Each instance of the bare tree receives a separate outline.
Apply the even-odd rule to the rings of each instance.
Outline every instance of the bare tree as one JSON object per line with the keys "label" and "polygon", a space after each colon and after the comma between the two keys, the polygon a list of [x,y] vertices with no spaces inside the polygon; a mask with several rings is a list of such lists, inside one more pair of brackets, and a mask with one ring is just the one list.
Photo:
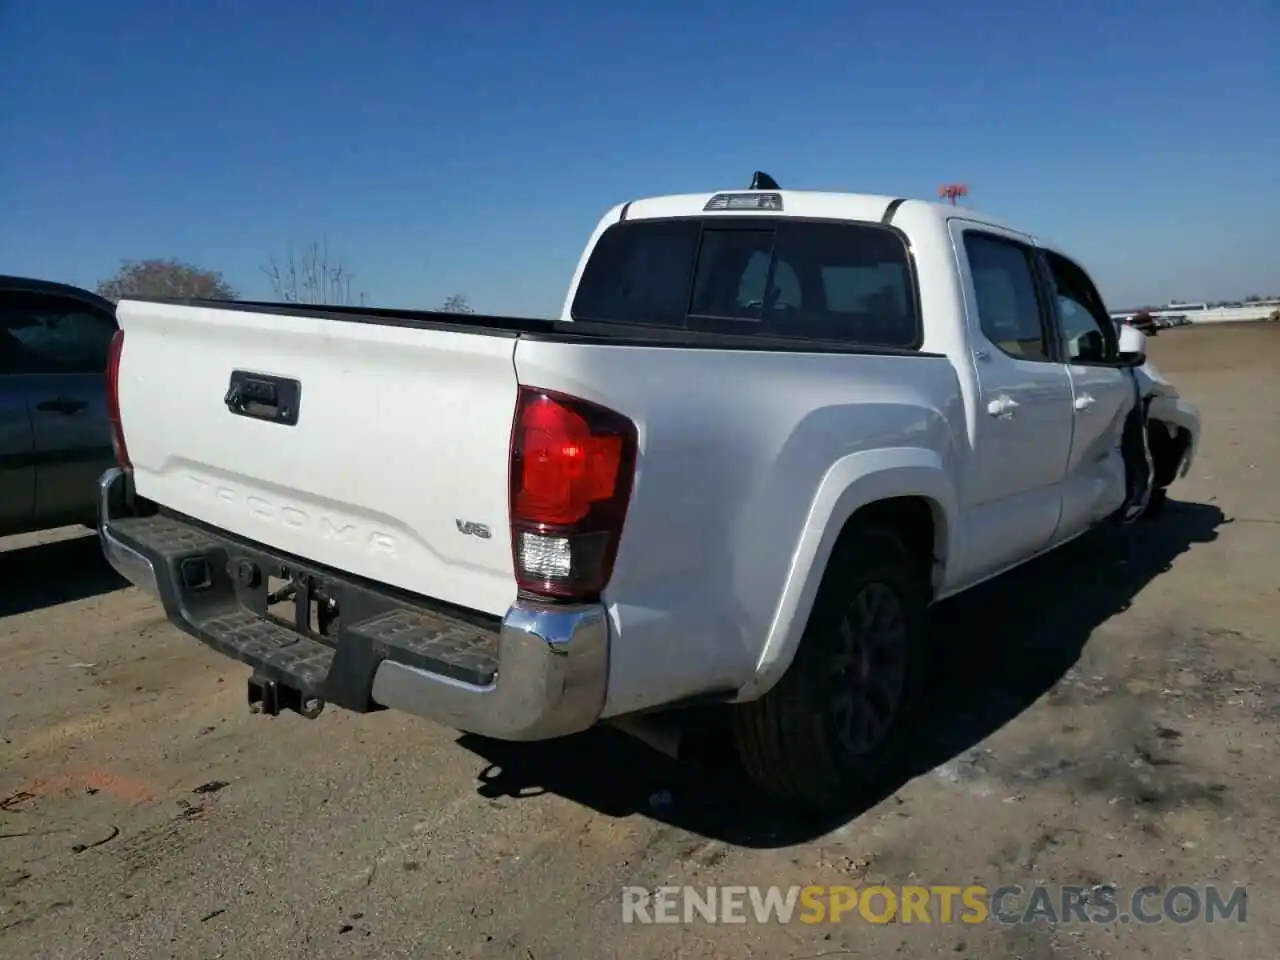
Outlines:
{"label": "bare tree", "polygon": [[114,301],[134,296],[233,300],[238,298],[238,292],[227,283],[220,272],[202,269],[180,260],[155,258],[141,261],[123,260],[115,275],[97,285],[97,291],[101,296]]}
{"label": "bare tree", "polygon": [[353,293],[354,272],[338,257],[331,255],[326,239],[312,242],[299,250],[291,246],[284,261],[280,261],[273,257],[261,268],[270,283],[276,298],[289,303],[344,305],[364,304],[366,299],[364,292]]}
{"label": "bare tree", "polygon": [[470,305],[466,296],[461,294],[455,294],[446,298],[446,299],[440,308],[440,312],[469,314],[474,313],[474,309]]}

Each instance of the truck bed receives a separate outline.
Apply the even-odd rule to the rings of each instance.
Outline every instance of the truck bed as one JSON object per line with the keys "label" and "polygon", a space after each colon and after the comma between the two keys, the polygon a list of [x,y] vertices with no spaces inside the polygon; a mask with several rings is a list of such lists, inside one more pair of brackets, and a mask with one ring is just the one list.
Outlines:
{"label": "truck bed", "polygon": [[[614,586],[646,590],[715,566],[743,528],[794,536],[825,469],[836,457],[837,423],[870,408],[888,427],[920,422],[922,403],[932,410],[931,433],[961,420],[942,408],[958,401],[958,383],[946,357],[913,351],[606,324],[389,309],[264,303],[133,299],[116,309],[124,335],[119,384],[122,421],[137,493],[171,511],[279,552],[437,601],[500,617],[517,595],[508,516],[510,445],[518,389],[523,385],[564,393],[616,410],[636,423],[640,442],[636,484]],[[280,415],[260,416],[230,409],[237,383],[281,389]],[[790,553],[784,547],[752,576],[781,582]],[[807,448],[801,460],[785,449],[798,443]],[[769,610],[751,611],[765,625]]]}

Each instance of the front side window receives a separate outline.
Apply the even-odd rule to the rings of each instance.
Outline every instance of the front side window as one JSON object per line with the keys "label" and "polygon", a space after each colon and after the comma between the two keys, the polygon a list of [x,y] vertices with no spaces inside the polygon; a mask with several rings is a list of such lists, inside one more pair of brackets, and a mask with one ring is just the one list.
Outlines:
{"label": "front side window", "polygon": [[1114,325],[1096,289],[1082,268],[1067,258],[1046,250],[1045,257],[1054,289],[1057,312],[1057,321],[1067,361],[1075,363],[1110,363],[1116,360],[1118,353],[1118,341]]}

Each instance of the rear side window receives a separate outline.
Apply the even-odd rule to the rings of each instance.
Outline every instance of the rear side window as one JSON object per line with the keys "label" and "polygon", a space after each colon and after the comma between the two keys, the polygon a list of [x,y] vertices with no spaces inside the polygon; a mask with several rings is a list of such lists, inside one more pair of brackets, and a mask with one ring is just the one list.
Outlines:
{"label": "rear side window", "polygon": [[985,336],[1006,355],[1023,360],[1049,360],[1051,356],[1037,286],[1033,251],[1025,245],[1011,240],[974,231],[966,231],[964,244],[972,278],[980,327]]}
{"label": "rear side window", "polygon": [[109,344],[117,328],[115,318],[76,299],[53,294],[20,292],[0,294],[0,371],[15,373],[105,373]]}
{"label": "rear side window", "polygon": [[573,319],[673,327],[704,331],[913,349],[921,342],[915,279],[906,245],[898,232],[873,224],[710,218],[703,220],[639,221],[614,225],[603,234],[589,260],[572,307]]}

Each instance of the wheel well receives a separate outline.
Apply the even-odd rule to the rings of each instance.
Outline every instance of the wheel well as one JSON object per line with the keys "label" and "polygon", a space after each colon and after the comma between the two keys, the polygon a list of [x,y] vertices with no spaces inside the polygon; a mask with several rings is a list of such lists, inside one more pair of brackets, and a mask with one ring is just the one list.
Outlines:
{"label": "wheel well", "polygon": [[1191,440],[1190,432],[1186,428],[1178,427],[1175,435],[1171,436],[1165,422],[1151,419],[1148,423],[1148,448],[1151,454],[1155,477],[1155,487],[1167,487],[1176,477],[1176,470]]}
{"label": "wheel well", "polygon": [[934,574],[936,562],[944,555],[939,543],[939,534],[945,532],[945,521],[940,515],[939,508],[933,501],[921,496],[905,496],[882,500],[861,507],[847,520],[841,532],[840,539],[844,538],[855,525],[874,523],[892,531],[900,538],[916,561],[921,583],[931,597],[936,587]]}

